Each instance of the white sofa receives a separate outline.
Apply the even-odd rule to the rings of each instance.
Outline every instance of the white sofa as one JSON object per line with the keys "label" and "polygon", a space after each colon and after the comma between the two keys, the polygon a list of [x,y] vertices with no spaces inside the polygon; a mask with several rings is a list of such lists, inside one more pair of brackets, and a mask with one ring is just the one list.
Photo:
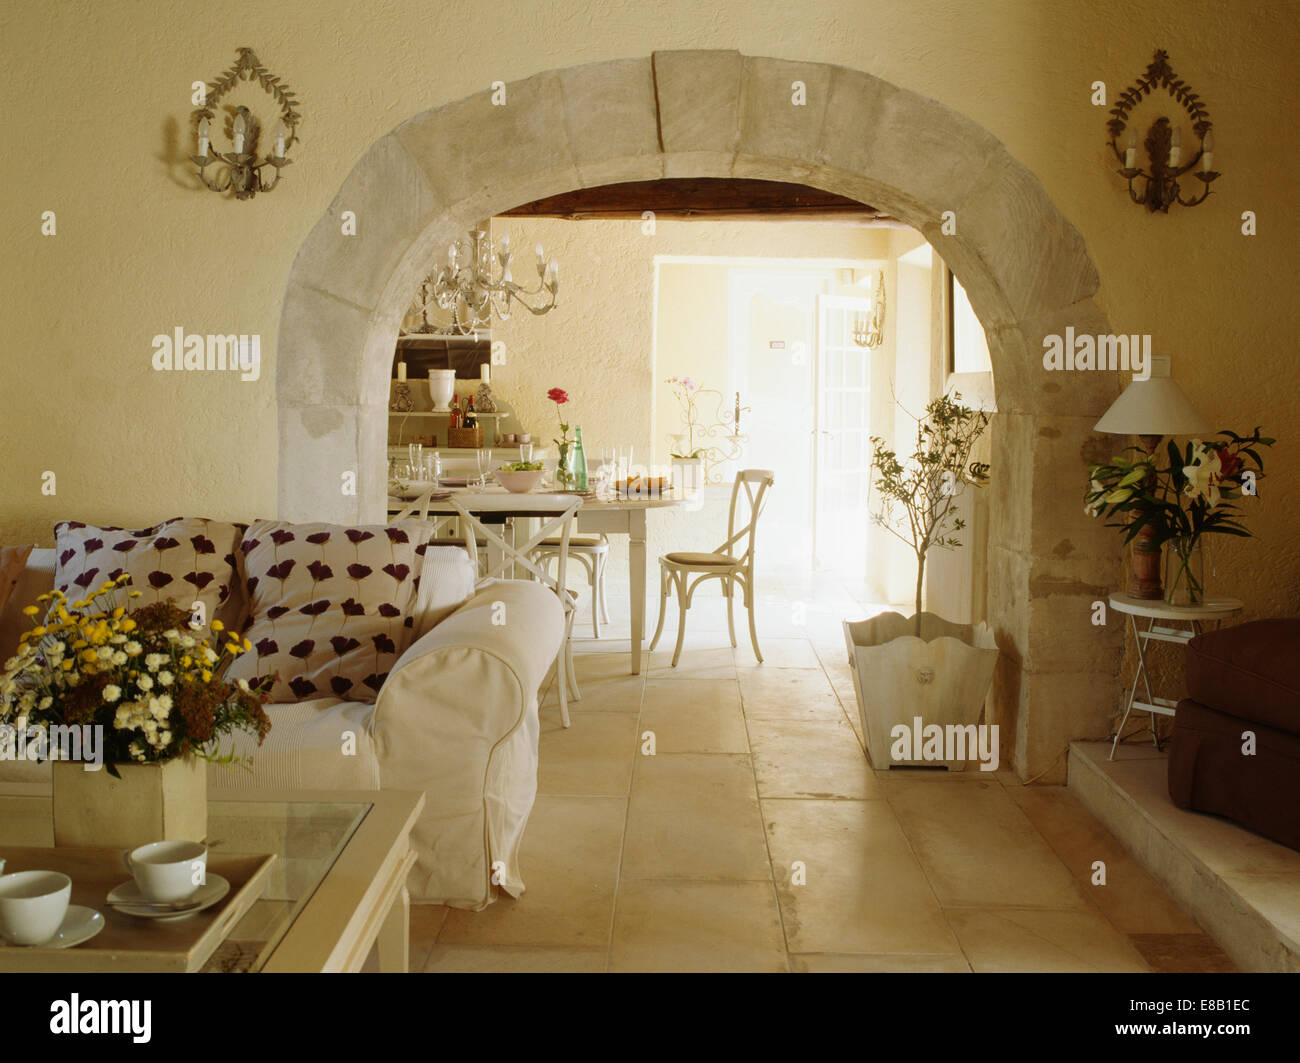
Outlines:
{"label": "white sofa", "polygon": [[[239,751],[252,757],[252,772],[209,767],[209,789],[216,794],[255,789],[366,790],[391,789],[425,792],[427,802],[411,836],[418,855],[409,883],[413,898],[478,911],[494,899],[493,864],[499,863],[498,885],[516,897],[523,889],[517,854],[537,790],[538,690],[555,660],[563,637],[564,617],[557,597],[538,583],[491,580],[481,585],[470,598],[414,641],[395,663],[374,705],[329,698],[266,705],[273,729],[260,749],[252,740],[239,742]],[[28,623],[20,610],[54,587],[55,550],[34,550],[0,617],[0,661],[10,657]],[[49,780],[49,765],[0,760],[0,785]],[[355,755],[341,755],[348,731],[355,735]],[[504,603],[507,624],[493,623],[497,602]],[[427,626],[416,616],[415,630]]]}

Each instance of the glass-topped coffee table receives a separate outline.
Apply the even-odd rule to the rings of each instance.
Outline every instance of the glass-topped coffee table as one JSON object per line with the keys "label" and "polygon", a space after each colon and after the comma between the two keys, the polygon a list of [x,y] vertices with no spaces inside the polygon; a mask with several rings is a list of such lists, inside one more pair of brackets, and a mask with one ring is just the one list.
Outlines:
{"label": "glass-topped coffee table", "polygon": [[[406,971],[409,960],[409,899],[405,880],[415,858],[409,834],[425,800],[421,793],[387,792],[243,792],[209,799],[209,862],[213,869],[224,854],[272,854],[275,858],[256,883],[260,892],[225,913],[221,907],[166,924],[124,915],[111,908],[87,882],[79,899],[75,872],[73,900],[103,912],[107,925],[98,948],[95,938],[56,957],[58,970],[172,969],[243,972],[361,971],[373,947],[381,971]],[[41,860],[31,849],[53,847],[51,800],[40,788],[11,786],[0,797],[0,857],[20,852],[28,862]],[[32,969],[35,959],[5,948],[0,969]],[[227,932],[220,917],[236,920]]]}

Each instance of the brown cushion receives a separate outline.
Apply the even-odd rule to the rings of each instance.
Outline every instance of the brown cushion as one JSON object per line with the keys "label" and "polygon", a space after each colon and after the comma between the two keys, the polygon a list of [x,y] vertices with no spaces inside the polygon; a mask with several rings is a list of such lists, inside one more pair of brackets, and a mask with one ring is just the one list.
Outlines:
{"label": "brown cushion", "polygon": [[1251,622],[1198,635],[1189,642],[1186,653],[1186,685],[1188,697],[1204,705],[1247,721],[1263,723],[1287,732],[1300,733],[1300,678],[1295,663],[1300,654],[1300,619],[1270,619]]}
{"label": "brown cushion", "polygon": [[[1300,850],[1300,736],[1219,712],[1188,698],[1177,704],[1168,764],[1168,786],[1171,799],[1180,808],[1225,816],[1257,833]],[[1254,734],[1255,747],[1252,755],[1245,754],[1243,732]]]}
{"label": "brown cushion", "polygon": [[[571,536],[569,542],[570,549],[584,548],[585,549],[607,547],[608,543],[604,541],[598,536]],[[561,538],[557,537],[543,539],[539,545],[558,549],[562,544]]]}
{"label": "brown cushion", "polygon": [[695,552],[675,552],[663,555],[668,561],[685,565],[697,566],[738,567],[740,563],[738,559],[722,554]]}

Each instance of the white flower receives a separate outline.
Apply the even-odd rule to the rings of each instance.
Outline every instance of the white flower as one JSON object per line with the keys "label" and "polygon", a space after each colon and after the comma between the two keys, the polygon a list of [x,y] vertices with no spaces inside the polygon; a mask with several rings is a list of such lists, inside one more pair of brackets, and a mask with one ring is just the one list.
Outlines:
{"label": "white flower", "polygon": [[123,650],[129,656],[138,656],[142,651],[143,647],[138,641],[132,640],[125,643]]}
{"label": "white flower", "polygon": [[139,742],[132,742],[129,747],[129,751],[132,757],[139,761],[143,761],[145,757],[143,748]]}
{"label": "white flower", "polygon": [[111,661],[115,652],[110,646],[102,646],[97,652],[98,658],[102,661]]}
{"label": "white flower", "polygon": [[152,689],[154,685],[153,679],[147,675],[142,675],[138,677],[137,684],[140,690],[146,692]]}
{"label": "white flower", "polygon": [[28,712],[36,706],[36,693],[33,691],[27,691],[21,695],[18,700],[19,708]]}
{"label": "white flower", "polygon": [[243,678],[237,679],[237,684],[240,690],[247,693],[251,692],[250,686],[247,680]]}
{"label": "white flower", "polygon": [[174,679],[173,673],[167,670],[162,670],[157,675],[157,681],[163,686],[169,686],[173,683]]}
{"label": "white flower", "polygon": [[216,663],[218,659],[218,654],[210,648],[204,648],[204,657],[208,664]]}
{"label": "white flower", "polygon": [[38,709],[42,711],[48,710],[52,705],[53,697],[48,695],[41,699],[38,705]]}
{"label": "white flower", "polygon": [[167,746],[172,740],[172,732],[169,730],[163,730],[158,736],[158,744],[161,746]]}
{"label": "white flower", "polygon": [[163,665],[167,659],[165,655],[157,653],[152,653],[145,656],[145,667],[151,671],[155,671]]}
{"label": "white flower", "polygon": [[116,645],[120,645],[126,642],[127,640],[126,636],[121,634],[114,634],[108,640],[110,644]]}
{"label": "white flower", "polygon": [[1193,464],[1183,467],[1183,473],[1188,482],[1184,493],[1194,499],[1205,498],[1211,507],[1217,506],[1221,500],[1221,494],[1218,486],[1221,476],[1221,462],[1217,449],[1205,447],[1198,439],[1193,445]]}
{"label": "white flower", "polygon": [[114,726],[118,729],[127,729],[132,713],[131,706],[127,704],[123,704],[118,707],[114,716]]}
{"label": "white flower", "polygon": [[180,639],[180,632],[176,629],[169,629],[163,633],[164,637],[169,641],[176,641]]}
{"label": "white flower", "polygon": [[114,653],[112,663],[117,666],[125,665],[128,659],[125,653],[119,650]]}
{"label": "white flower", "polygon": [[104,701],[111,704],[116,702],[120,699],[122,691],[117,685],[109,684],[104,689],[102,693]]}
{"label": "white flower", "polygon": [[187,649],[193,648],[196,644],[196,640],[191,636],[187,635],[180,636],[179,642],[180,646]]}

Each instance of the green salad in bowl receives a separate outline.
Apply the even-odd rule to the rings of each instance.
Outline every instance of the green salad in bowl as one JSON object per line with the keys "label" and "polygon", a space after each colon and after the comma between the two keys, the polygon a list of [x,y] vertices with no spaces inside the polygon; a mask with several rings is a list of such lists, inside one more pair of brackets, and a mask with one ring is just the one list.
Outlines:
{"label": "green salad in bowl", "polygon": [[519,462],[502,464],[499,471],[510,472],[530,472],[541,471],[544,467],[542,462]]}

